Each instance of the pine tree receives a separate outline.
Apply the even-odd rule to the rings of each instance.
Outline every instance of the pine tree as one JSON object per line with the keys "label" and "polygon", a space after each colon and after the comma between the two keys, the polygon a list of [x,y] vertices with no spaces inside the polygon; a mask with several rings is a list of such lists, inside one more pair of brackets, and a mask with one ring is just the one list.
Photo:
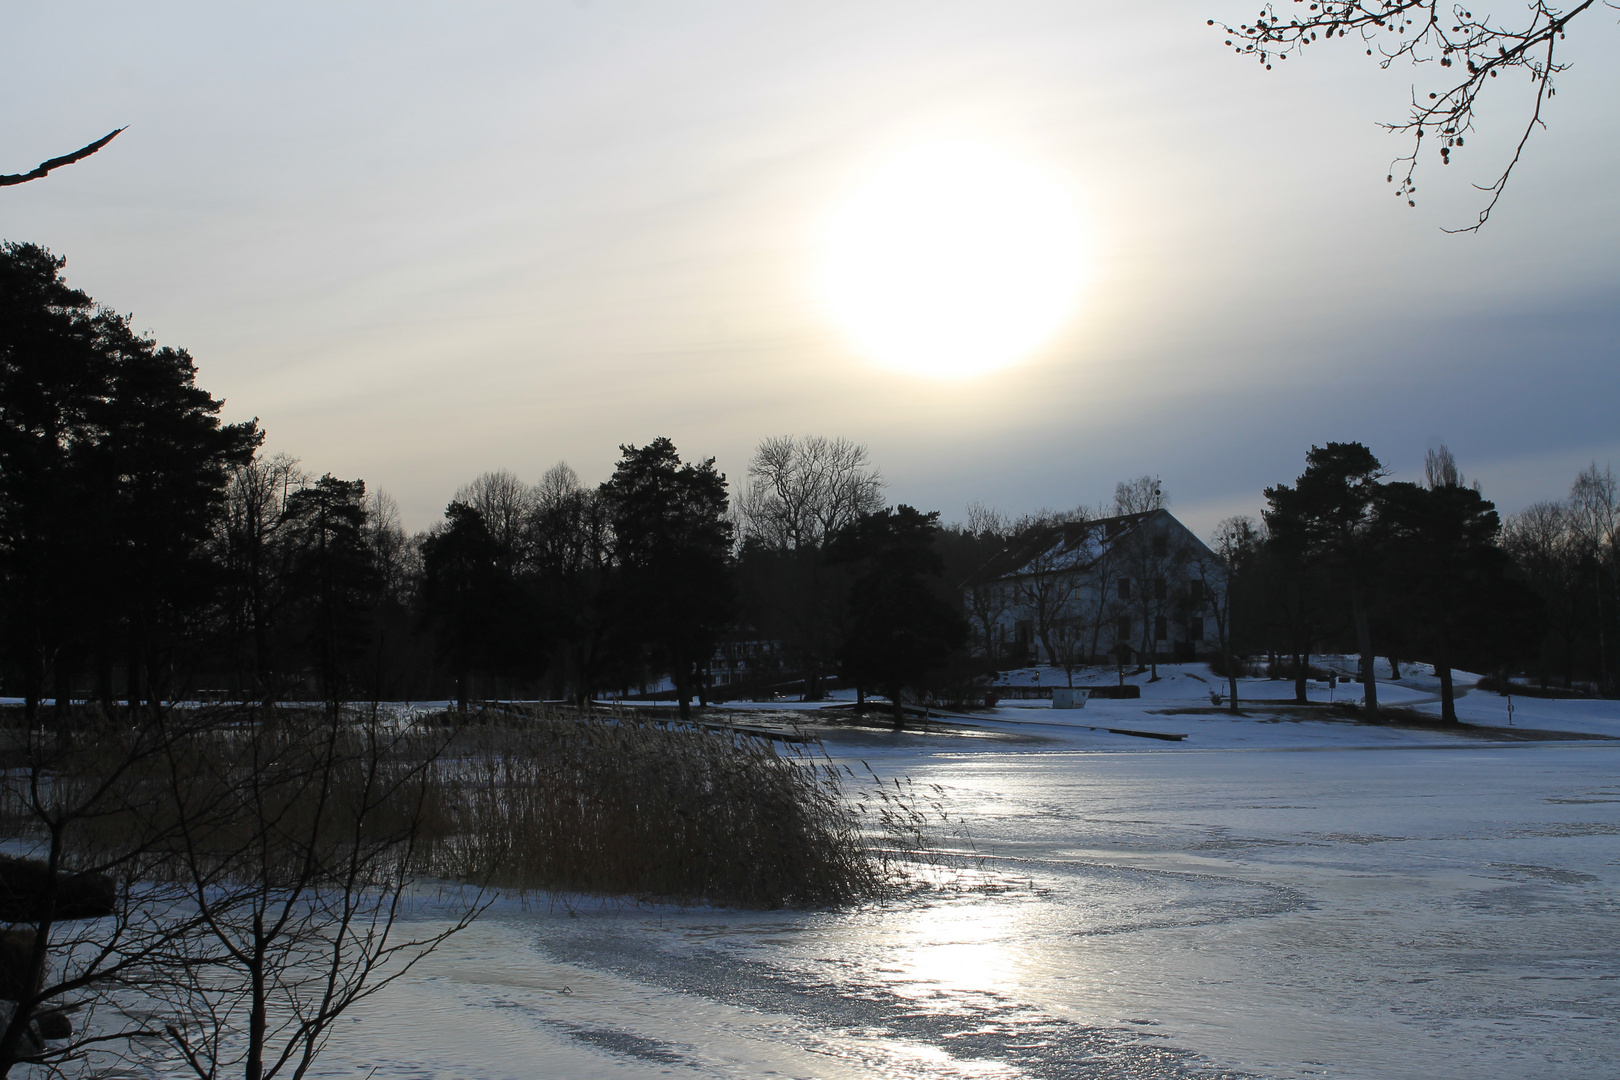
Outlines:
{"label": "pine tree", "polygon": [[728,499],[725,476],[716,470],[713,459],[684,464],[669,438],[657,438],[642,448],[623,444],[619,464],[601,491],[610,508],[615,570],[611,604],[624,653],[641,661],[650,670],[668,672],[674,682],[682,719],[690,718],[690,698],[701,689],[701,678],[734,611],[734,587],[730,557],[734,529],[727,515]]}
{"label": "pine tree", "polygon": [[854,568],[854,578],[848,595],[849,627],[841,652],[843,672],[860,686],[880,688],[891,701],[897,728],[903,721],[902,692],[923,684],[930,670],[940,667],[967,642],[968,626],[957,607],[943,598],[937,588],[944,566],[936,545],[938,512],[922,513],[907,505],[862,516],[834,536],[828,547],[829,562]]}

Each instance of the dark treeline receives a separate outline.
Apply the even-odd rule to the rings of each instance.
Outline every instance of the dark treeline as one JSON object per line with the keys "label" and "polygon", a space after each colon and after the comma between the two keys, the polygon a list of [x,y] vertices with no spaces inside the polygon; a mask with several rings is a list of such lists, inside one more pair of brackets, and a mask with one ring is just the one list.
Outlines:
{"label": "dark treeline", "polygon": [[[734,500],[713,460],[683,460],[668,438],[624,447],[611,477],[592,487],[561,463],[530,486],[508,472],[487,473],[461,488],[432,529],[408,536],[391,499],[358,480],[306,472],[294,458],[264,455],[258,423],[225,425],[185,351],[160,346],[62,280],[63,261],[35,245],[5,244],[0,259],[0,675],[35,719],[44,700],[84,700],[137,714],[166,700],[203,695],[251,702],[520,697],[580,700],[672,682],[680,701],[782,692],[818,699],[836,684],[889,697],[961,690],[993,668],[1040,654],[1070,670],[1100,654],[1105,629],[1128,611],[1099,604],[1080,617],[1083,583],[1069,573],[1029,573],[1022,593],[960,585],[1025,536],[1165,505],[1155,479],[1120,483],[1112,506],[1009,520],[975,505],[966,526],[940,526],[937,514],[884,503],[882,478],[861,446],[841,439],[778,437],[761,443]],[[1176,602],[1204,604],[1228,673],[1260,661],[1303,682],[1321,651],[1432,662],[1439,668],[1529,674],[1541,684],[1615,690],[1617,618],[1616,488],[1607,470],[1583,471],[1566,501],[1536,505],[1505,523],[1443,450],[1431,455],[1425,483],[1392,483],[1367,447],[1333,443],[1312,450],[1297,481],[1267,489],[1264,518],[1223,521],[1192,573],[1202,584]],[[1137,589],[1130,600],[1140,632],[1170,612],[1164,590]],[[1013,649],[1004,635],[1009,601],[1025,605],[1034,637]],[[1148,581],[1164,567],[1092,567]],[[1114,598],[1115,582],[1098,580],[1092,592]],[[1145,636],[1139,655],[1158,658]]]}
{"label": "dark treeline", "polygon": [[[1364,683],[1375,656],[1386,657],[1397,679],[1402,661],[1430,662],[1441,682],[1442,719],[1455,721],[1452,668],[1485,673],[1505,688],[1513,676],[1528,676],[1543,692],[1552,687],[1613,694],[1617,589],[1617,536],[1620,514],[1613,477],[1595,464],[1578,475],[1566,501],[1539,503],[1503,522],[1477,484],[1468,484],[1445,446],[1429,453],[1422,482],[1392,482],[1373,452],[1359,443],[1332,443],[1312,448],[1296,482],[1268,488],[1261,522],[1232,518],[1218,526],[1212,546],[1230,567],[1223,645],[1231,669],[1241,668],[1246,659],[1264,658],[1270,671],[1292,675],[1302,701],[1313,652],[1359,653]],[[1376,683],[1367,683],[1367,709],[1377,712]]]}
{"label": "dark treeline", "polygon": [[[583,699],[672,680],[684,709],[712,684],[782,679],[790,666],[815,694],[822,678],[842,675],[897,695],[962,643],[966,633],[945,589],[936,515],[883,507],[861,448],[819,440],[784,440],[762,448],[754,483],[735,512],[714,460],[684,461],[668,438],[622,449],[612,477],[592,488],[561,463],[531,487],[505,471],[485,474],[458,491],[438,524],[416,537],[405,534],[393,501],[359,480],[307,473],[295,458],[262,455],[258,423],[222,425],[219,402],[197,386],[191,357],[133,332],[128,321],[62,281],[63,260],[34,245],[7,244],[0,253],[0,663],[6,691],[24,697],[31,722],[47,698],[61,711],[77,698],[135,714],[176,698],[203,696],[255,702],[380,700],[511,696]],[[786,455],[776,474],[762,463],[769,451]]]}

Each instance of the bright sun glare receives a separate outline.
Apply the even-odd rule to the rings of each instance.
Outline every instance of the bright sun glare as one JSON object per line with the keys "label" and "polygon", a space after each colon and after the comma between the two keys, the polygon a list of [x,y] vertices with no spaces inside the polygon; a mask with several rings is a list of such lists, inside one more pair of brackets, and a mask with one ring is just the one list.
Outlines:
{"label": "bright sun glare", "polygon": [[893,159],[832,216],[828,237],[823,285],[834,312],[864,352],[883,365],[920,374],[944,377],[972,376],[1019,361],[1052,336],[1072,311],[1083,277],[1085,250],[1081,227],[1067,193],[1036,171],[978,142],[954,141],[921,145]]}

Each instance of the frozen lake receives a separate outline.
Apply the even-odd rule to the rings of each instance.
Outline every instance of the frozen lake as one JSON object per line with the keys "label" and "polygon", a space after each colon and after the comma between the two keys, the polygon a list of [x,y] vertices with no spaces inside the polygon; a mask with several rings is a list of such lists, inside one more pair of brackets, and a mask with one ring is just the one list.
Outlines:
{"label": "frozen lake", "polygon": [[[1027,710],[986,726],[1006,739],[854,735],[827,743],[831,754],[942,788],[951,813],[966,819],[991,889],[943,888],[870,909],[830,913],[502,906],[344,1024],[318,1067],[325,1075],[399,1077],[1218,1077],[1595,1077],[1620,1075],[1620,742],[1496,742],[1416,731],[1151,714],[1144,703],[1108,703],[1063,717]],[[1155,743],[1088,730],[1123,721],[1192,733],[1186,743]]]}

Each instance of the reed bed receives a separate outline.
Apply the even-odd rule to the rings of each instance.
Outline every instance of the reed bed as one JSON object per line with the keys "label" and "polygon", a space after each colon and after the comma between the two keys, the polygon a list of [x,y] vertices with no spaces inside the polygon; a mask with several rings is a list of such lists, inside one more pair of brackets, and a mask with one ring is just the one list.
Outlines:
{"label": "reed bed", "polygon": [[[896,863],[891,844],[874,844],[861,805],[845,799],[842,771],[812,749],[751,735],[639,719],[629,713],[612,716],[533,712],[526,714],[482,714],[462,729],[439,760],[419,849],[424,871],[440,877],[478,880],[506,889],[617,895],[749,907],[837,905],[879,895],[894,885]],[[890,833],[903,814],[890,813],[878,831]],[[874,806],[900,802],[886,793]]]}
{"label": "reed bed", "polygon": [[320,888],[322,879],[384,889],[405,875],[516,891],[598,895],[755,908],[834,906],[880,897],[906,885],[918,864],[941,861],[930,835],[940,816],[905,786],[852,776],[811,745],[781,743],[756,735],[650,720],[625,712],[608,715],[562,710],[487,710],[467,716],[397,717],[373,710],[332,718],[319,709],[217,707],[171,711],[161,727],[89,719],[11,744],[11,773],[0,785],[0,829],[13,837],[43,839],[42,825],[70,805],[72,822],[56,839],[66,865],[109,871],[124,879],[301,882]]}

